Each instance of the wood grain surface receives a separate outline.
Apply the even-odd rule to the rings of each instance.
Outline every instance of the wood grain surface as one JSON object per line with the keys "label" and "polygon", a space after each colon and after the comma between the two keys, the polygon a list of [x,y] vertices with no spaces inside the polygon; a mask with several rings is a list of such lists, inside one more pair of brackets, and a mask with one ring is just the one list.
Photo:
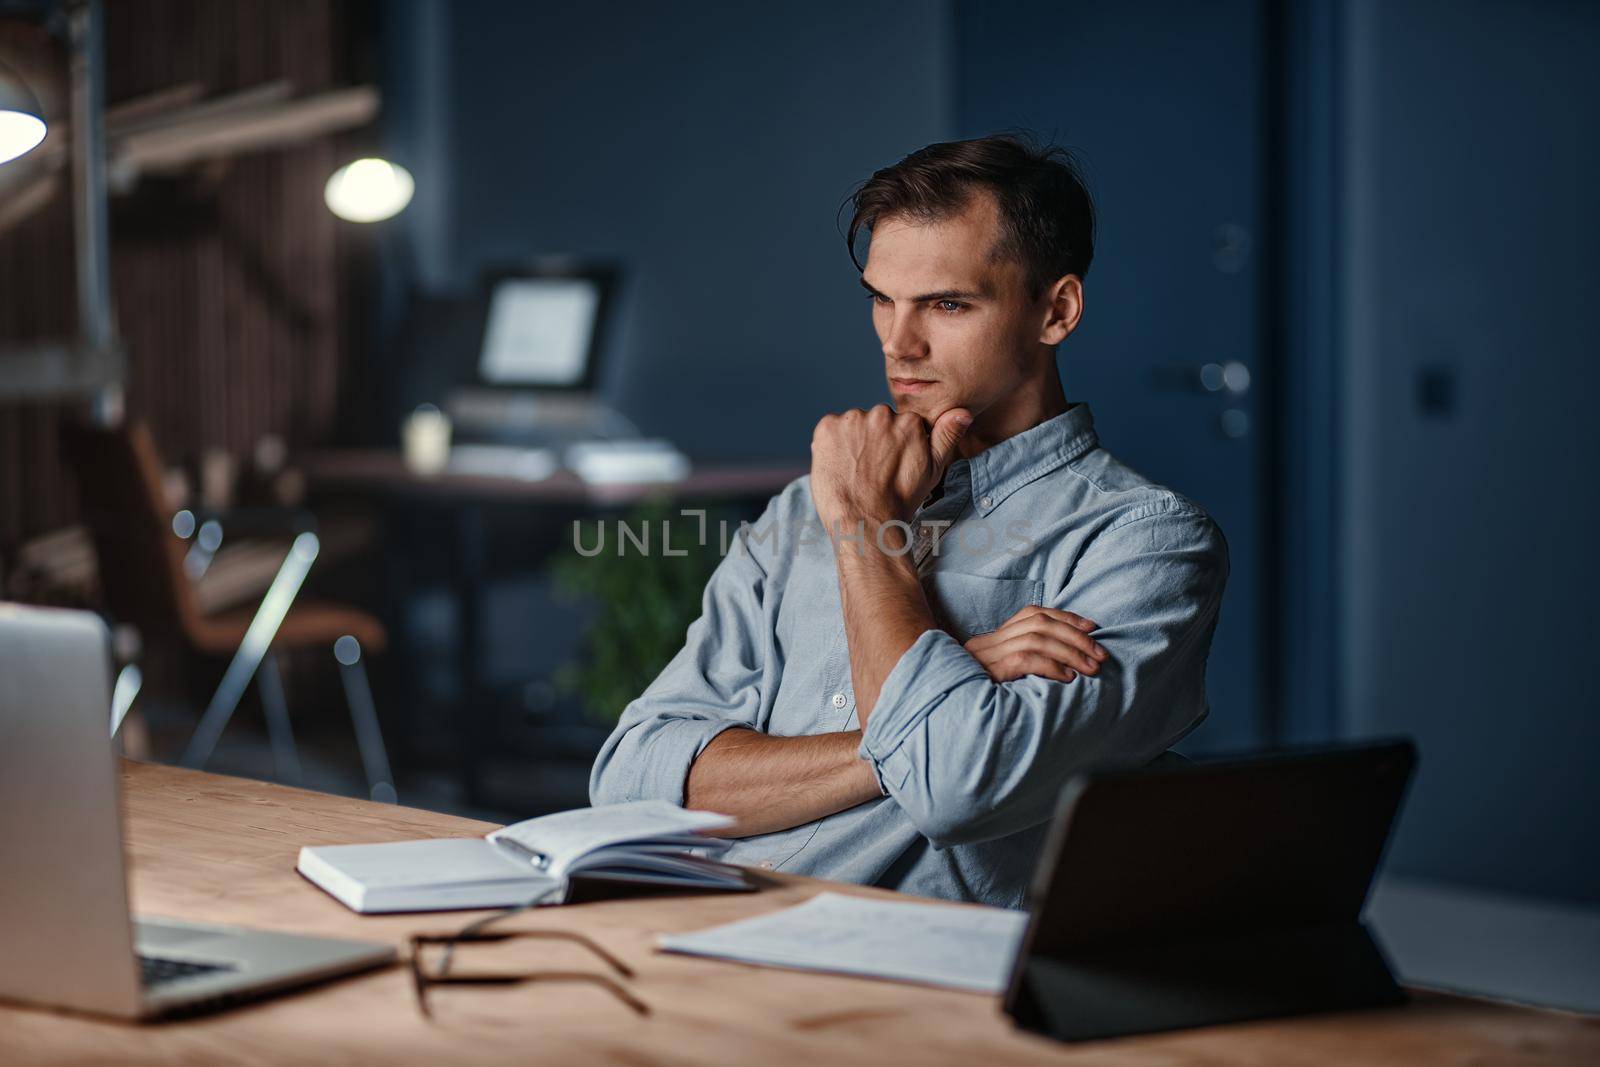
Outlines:
{"label": "wood grain surface", "polygon": [[[614,1064],[620,1067],[675,1067],[693,1064],[1103,1064],[1107,1065],[1482,1064],[1600,1064],[1600,1020],[1428,993],[1403,1009],[1259,1023],[1070,1046],[1016,1032],[991,997],[883,982],[758,968],[657,953],[656,934],[701,928],[803,901],[823,888],[891,898],[885,891],[779,875],[762,893],[641,899],[545,909],[513,920],[518,925],[581,930],[637,969],[630,986],[653,1011],[642,1019],[600,990],[582,985],[525,985],[505,989],[440,991],[432,1021],[418,1014],[406,967],[397,966],[208,1016],[141,1026],[24,1008],[0,1007],[0,1064]],[[352,913],[294,873],[299,846],[482,834],[491,827],[475,821],[155,765],[126,763],[125,816],[135,908],[149,914],[403,943],[413,931],[451,931],[475,913],[363,917]],[[598,963],[560,943],[537,942],[539,959],[550,967],[599,971]]]}

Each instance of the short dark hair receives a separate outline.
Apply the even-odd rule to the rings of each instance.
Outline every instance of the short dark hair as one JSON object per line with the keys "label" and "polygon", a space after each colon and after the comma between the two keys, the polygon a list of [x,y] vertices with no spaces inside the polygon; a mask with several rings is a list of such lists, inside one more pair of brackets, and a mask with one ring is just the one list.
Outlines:
{"label": "short dark hair", "polygon": [[978,190],[990,191],[998,202],[1002,234],[993,254],[1021,265],[1027,286],[1036,296],[1053,280],[1070,273],[1084,278],[1094,255],[1095,209],[1077,160],[1068,150],[1054,145],[1037,146],[1029,136],[1008,133],[967,140],[931,144],[874,173],[852,194],[853,213],[846,236],[851,257],[858,269],[865,269],[855,250],[861,230],[871,233],[878,221],[898,216],[933,222],[960,212]]}

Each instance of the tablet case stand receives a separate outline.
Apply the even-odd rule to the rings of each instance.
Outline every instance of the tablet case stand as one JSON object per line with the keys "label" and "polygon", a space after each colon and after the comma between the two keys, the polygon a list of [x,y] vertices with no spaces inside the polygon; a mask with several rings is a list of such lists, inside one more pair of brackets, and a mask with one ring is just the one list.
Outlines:
{"label": "tablet case stand", "polygon": [[1022,1027],[1066,1040],[1087,1040],[1293,1015],[1400,1005],[1405,996],[1360,917],[1417,758],[1414,744],[1398,739],[1167,766],[1089,773],[1075,777],[1065,788],[1029,900],[1032,914],[1005,999],[1005,1009]]}
{"label": "tablet case stand", "polygon": [[1271,931],[1242,931],[1236,935],[1147,945],[1113,945],[1073,950],[1069,957],[1033,957],[1024,964],[1012,1012],[1022,1027],[1065,1040],[1088,1040],[1281,1016],[1401,1004],[1406,999],[1364,924],[1354,924]]}

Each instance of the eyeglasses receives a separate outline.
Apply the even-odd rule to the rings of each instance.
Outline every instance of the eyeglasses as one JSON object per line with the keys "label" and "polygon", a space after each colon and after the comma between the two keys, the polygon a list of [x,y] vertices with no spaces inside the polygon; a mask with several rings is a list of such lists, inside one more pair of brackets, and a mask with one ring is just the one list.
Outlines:
{"label": "eyeglasses", "polygon": [[[633,979],[635,972],[611,953],[584,935],[562,930],[530,930],[492,931],[486,929],[489,925],[539,905],[538,901],[515,907],[475,921],[452,934],[417,934],[410,938],[410,966],[419,1009],[424,1017],[432,1018],[428,997],[429,988],[444,985],[503,987],[542,982],[569,982],[590,984],[604,989],[640,1016],[650,1015],[649,1007],[610,976],[586,972],[557,970],[519,973],[484,971],[452,972],[450,968],[456,947],[462,944],[504,943],[520,939],[560,940],[579,945],[603,961],[622,979]],[[423,960],[424,948],[443,945],[443,953],[436,968],[430,973]]]}

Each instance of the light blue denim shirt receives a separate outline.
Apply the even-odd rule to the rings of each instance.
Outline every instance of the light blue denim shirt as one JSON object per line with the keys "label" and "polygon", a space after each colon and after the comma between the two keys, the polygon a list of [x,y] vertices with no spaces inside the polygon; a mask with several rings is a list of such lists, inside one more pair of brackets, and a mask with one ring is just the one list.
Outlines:
{"label": "light blue denim shirt", "polygon": [[[1143,764],[1195,728],[1207,713],[1204,670],[1228,570],[1227,546],[1217,526],[1196,504],[1136,474],[1100,447],[1088,406],[1081,405],[948,468],[940,495],[913,518],[915,559],[940,629],[928,630],[902,655],[883,685],[858,751],[875,767],[884,797],[794,829],[739,840],[726,855],[730,862],[1008,907],[1021,907],[1061,787],[1074,772],[1090,767]],[[627,706],[593,767],[590,789],[594,804],[660,798],[682,805],[688,767],[721,731],[740,726],[784,737],[857,729],[858,725],[834,556],[802,476],[773,499],[755,525],[742,528],[705,588],[702,615],[688,629],[685,646],[643,694]],[[1031,603],[1074,611],[1100,624],[1094,638],[1111,653],[1098,675],[1065,683],[1032,676],[997,684],[962,645]]]}

